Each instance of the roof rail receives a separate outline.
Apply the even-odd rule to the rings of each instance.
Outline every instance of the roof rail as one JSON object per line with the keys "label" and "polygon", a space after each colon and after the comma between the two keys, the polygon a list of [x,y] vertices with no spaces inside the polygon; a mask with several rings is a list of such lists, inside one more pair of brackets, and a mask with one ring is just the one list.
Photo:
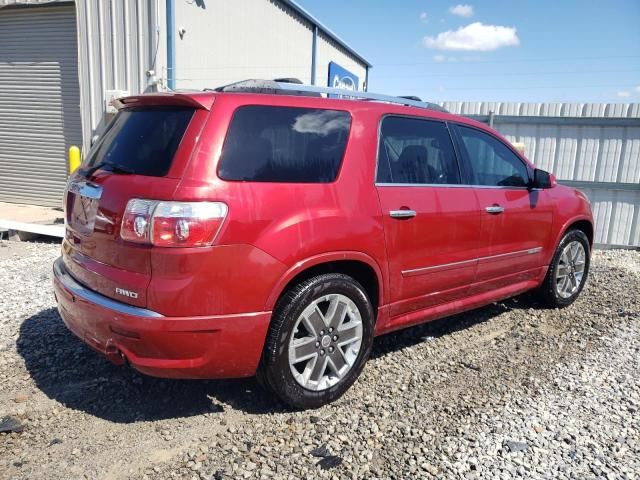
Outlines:
{"label": "roof rail", "polygon": [[434,103],[421,101],[416,97],[403,97],[326,87],[306,85],[284,81],[251,79],[237,82],[229,85],[216,88],[215,91],[222,92],[237,92],[256,93],[319,96],[322,94],[338,96],[338,98],[371,100],[429,109],[445,112],[448,110]]}

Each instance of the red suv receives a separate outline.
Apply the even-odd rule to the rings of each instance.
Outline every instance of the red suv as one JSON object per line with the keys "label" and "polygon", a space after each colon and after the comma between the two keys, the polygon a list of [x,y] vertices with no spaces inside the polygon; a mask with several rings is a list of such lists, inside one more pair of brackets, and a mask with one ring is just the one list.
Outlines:
{"label": "red suv", "polygon": [[54,263],[55,293],[62,319],[76,335],[117,364],[127,362],[144,374],[177,378],[257,377],[290,406],[311,409],[338,398],[354,383],[366,361],[376,335],[472,309],[534,289],[552,308],[572,304],[586,282],[594,230],[589,201],[580,191],[556,184],[553,176],[534,167],[495,131],[480,123],[442,111],[439,107],[409,99],[354,93],[364,99],[325,98],[316,93],[326,89],[269,82],[249,82],[209,92],[152,94],[121,99],[117,115],[89,152],[83,165],[70,179],[65,197],[66,231],[61,257]]}

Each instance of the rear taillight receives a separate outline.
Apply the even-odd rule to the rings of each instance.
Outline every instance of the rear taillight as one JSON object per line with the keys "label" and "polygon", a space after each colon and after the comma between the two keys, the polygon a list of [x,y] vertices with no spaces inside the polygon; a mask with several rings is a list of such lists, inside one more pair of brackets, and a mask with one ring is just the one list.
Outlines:
{"label": "rear taillight", "polygon": [[164,247],[195,247],[211,245],[215,239],[226,216],[228,210],[227,205],[221,202],[179,202],[133,199],[128,202],[123,218],[120,233],[122,239],[138,243],[151,244]]}
{"label": "rear taillight", "polygon": [[158,202],[153,200],[131,199],[128,203],[122,221],[120,233],[122,239],[133,242],[140,243],[150,243],[151,216],[155,207]]}

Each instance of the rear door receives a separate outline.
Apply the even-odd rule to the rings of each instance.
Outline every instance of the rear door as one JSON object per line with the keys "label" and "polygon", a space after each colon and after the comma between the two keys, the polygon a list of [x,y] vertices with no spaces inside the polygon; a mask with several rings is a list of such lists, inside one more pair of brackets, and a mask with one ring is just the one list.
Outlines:
{"label": "rear door", "polygon": [[480,213],[473,189],[463,187],[452,141],[445,122],[398,116],[386,116],[381,120],[376,185],[382,209],[390,279],[391,317],[396,316],[463,297],[474,279],[480,227]]}
{"label": "rear door", "polygon": [[204,118],[196,107],[187,105],[148,105],[122,109],[92,148],[81,168],[70,178],[65,200],[66,231],[63,246],[63,254],[66,267],[79,282],[106,296],[141,307],[146,306],[146,290],[151,277],[150,254],[152,247],[123,241],[120,235],[122,216],[128,201],[133,198],[171,200],[180,180],[181,167],[192,150]]}
{"label": "rear door", "polygon": [[456,130],[464,163],[465,181],[473,186],[481,210],[481,228],[478,267],[475,286],[472,293],[479,293],[502,287],[514,282],[535,278],[543,264],[543,247],[548,243],[552,222],[552,204],[546,191],[528,188],[530,169],[501,139],[482,130],[468,126],[456,125]]}

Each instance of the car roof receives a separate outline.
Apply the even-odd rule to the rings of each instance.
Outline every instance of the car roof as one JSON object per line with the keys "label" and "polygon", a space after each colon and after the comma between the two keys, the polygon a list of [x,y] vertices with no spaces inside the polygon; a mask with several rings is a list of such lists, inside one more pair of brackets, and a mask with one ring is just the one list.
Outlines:
{"label": "car roof", "polygon": [[340,98],[329,98],[318,96],[291,94],[287,92],[279,93],[261,93],[198,91],[176,91],[174,92],[157,92],[121,98],[117,101],[120,108],[142,105],[181,105],[210,110],[217,98],[224,98],[239,104],[252,104],[250,103],[298,106],[355,111],[376,111],[382,114],[394,114],[436,119],[468,124],[484,129],[488,129],[486,125],[466,117],[426,107],[424,108],[372,100]]}
{"label": "car roof", "polygon": [[405,105],[374,100],[339,98],[328,98],[320,96],[304,95],[286,92],[275,93],[220,92],[212,91],[174,91],[170,92],[157,92],[121,98],[115,102],[117,108],[128,108],[144,105],[170,105],[189,106],[201,109],[210,110],[218,97],[239,104],[253,104],[332,109],[348,111],[353,113],[366,111],[383,115],[401,115],[460,123],[481,129],[503,138],[499,133],[482,123],[464,116],[449,113],[443,110]]}
{"label": "car roof", "polygon": [[117,108],[130,108],[140,105],[168,105],[189,106],[200,109],[210,110],[218,98],[235,103],[237,106],[246,105],[271,105],[310,108],[320,108],[347,111],[352,114],[359,113],[382,115],[396,115],[452,122],[476,128],[486,132],[502,140],[519,157],[534,169],[533,164],[519,152],[511,147],[511,142],[505,138],[498,132],[485,124],[467,117],[432,108],[411,106],[374,100],[337,98],[328,98],[320,96],[304,95],[286,92],[275,93],[219,92],[212,91],[178,91],[149,93],[117,99],[114,103]]}

